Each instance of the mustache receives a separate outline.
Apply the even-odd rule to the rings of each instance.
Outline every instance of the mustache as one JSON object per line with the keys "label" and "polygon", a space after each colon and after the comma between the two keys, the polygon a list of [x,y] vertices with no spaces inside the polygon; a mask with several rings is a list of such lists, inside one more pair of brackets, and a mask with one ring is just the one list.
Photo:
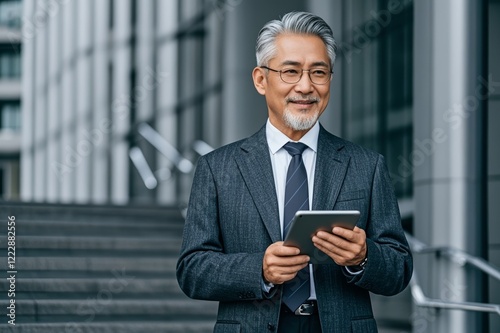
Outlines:
{"label": "mustache", "polygon": [[320,98],[319,97],[305,96],[290,96],[292,97],[288,97],[284,100],[288,103],[291,102],[303,101],[310,102],[319,102],[320,100]]}

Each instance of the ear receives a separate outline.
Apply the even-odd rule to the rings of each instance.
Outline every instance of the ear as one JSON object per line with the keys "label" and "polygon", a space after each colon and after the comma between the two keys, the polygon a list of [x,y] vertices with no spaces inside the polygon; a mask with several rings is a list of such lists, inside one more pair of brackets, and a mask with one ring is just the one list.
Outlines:
{"label": "ear", "polygon": [[255,67],[252,73],[252,77],[253,79],[254,85],[258,93],[262,95],[265,95],[267,84],[267,78],[265,74],[265,70],[259,67]]}

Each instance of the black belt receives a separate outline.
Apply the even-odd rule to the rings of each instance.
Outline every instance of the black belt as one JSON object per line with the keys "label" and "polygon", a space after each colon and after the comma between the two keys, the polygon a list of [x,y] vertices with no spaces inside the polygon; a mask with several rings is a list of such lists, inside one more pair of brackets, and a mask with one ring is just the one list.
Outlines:
{"label": "black belt", "polygon": [[314,300],[309,300],[299,306],[295,312],[291,311],[285,304],[282,304],[282,310],[286,313],[288,313],[301,316],[309,316],[314,314],[318,312],[317,302]]}

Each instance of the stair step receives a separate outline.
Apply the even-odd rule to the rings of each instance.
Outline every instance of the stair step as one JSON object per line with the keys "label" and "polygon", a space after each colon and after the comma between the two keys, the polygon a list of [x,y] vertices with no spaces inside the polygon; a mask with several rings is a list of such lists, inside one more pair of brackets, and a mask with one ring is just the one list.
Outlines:
{"label": "stair step", "polygon": [[[88,271],[97,271],[113,273],[114,272],[121,276],[128,276],[135,271],[175,274],[177,258],[172,258],[128,257],[124,258],[120,257],[16,257],[16,268],[18,272],[18,277],[21,278],[23,270],[45,271],[67,271],[69,270],[87,272]],[[0,257],[0,270],[7,271],[7,257]]]}
{"label": "stair step", "polygon": [[146,239],[143,237],[110,237],[94,236],[90,237],[86,236],[18,236],[16,239],[16,249],[29,249],[40,250],[44,249],[59,250],[148,250],[171,251],[179,252],[182,240],[177,236],[167,235],[162,237],[149,237]]}
{"label": "stair step", "polygon": [[[145,300],[139,299],[114,299],[112,292],[106,290],[106,292],[100,293],[92,298],[73,300],[34,300],[22,299],[16,300],[16,318],[22,319],[23,316],[33,316],[38,318],[52,316],[71,316],[74,321],[90,321],[99,317],[124,316],[124,320],[143,317],[176,318],[191,315],[197,318],[213,318],[217,311],[217,302],[197,301],[189,299],[170,299],[166,300],[150,299]],[[8,304],[8,300],[0,300],[0,308],[5,309]]]}
{"label": "stair step", "polygon": [[180,209],[177,207],[142,206],[125,205],[127,206],[105,205],[53,204],[43,203],[5,202],[0,199],[0,211],[5,216],[16,216],[17,220],[21,220],[25,221],[32,220],[37,220],[44,218],[60,220],[65,218],[71,221],[86,221],[91,220],[96,217],[101,217],[109,221],[117,220],[118,221],[141,220],[146,221],[182,221],[183,219]]}
{"label": "stair step", "polygon": [[87,323],[53,323],[47,324],[43,323],[29,324],[17,324],[13,326],[5,324],[0,324],[0,331],[7,333],[140,333],[212,333],[215,321],[191,321],[164,321],[160,322],[152,321],[146,321],[119,323],[113,322],[95,323],[97,322]]}
{"label": "stair step", "polygon": [[[10,326],[3,321],[0,325],[0,332],[33,333],[147,333],[151,332],[188,333],[212,333],[216,318],[217,303],[189,299],[181,291],[175,278],[176,264],[182,241],[183,218],[178,208],[72,205],[0,203],[0,212],[3,216],[16,216],[16,326]],[[5,252],[0,259],[0,270],[7,271],[7,260]],[[6,295],[8,288],[7,279],[0,283],[0,293]],[[8,299],[0,299],[0,308],[6,308]],[[0,233],[4,237],[7,231],[5,227]]]}
{"label": "stair step", "polygon": [[[80,278],[99,279],[101,278],[106,279],[113,278],[112,274],[113,270],[106,270],[88,271],[81,270],[77,271],[73,270],[23,270],[17,272],[17,279],[22,278],[31,278],[35,279],[52,278],[66,278],[71,279]],[[129,275],[135,278],[142,278],[146,279],[153,278],[164,278],[166,279],[175,278],[175,270],[165,271],[149,271],[132,270],[126,271],[126,275]],[[119,272],[118,270],[114,270],[115,271]]]}
{"label": "stair step", "polygon": [[[102,236],[106,235],[119,236],[145,236],[174,235],[179,236],[182,234],[183,224],[179,223],[153,223],[141,221],[133,222],[116,221],[110,222],[96,221],[43,221],[39,220],[35,221],[26,221],[16,220],[16,234],[19,236],[29,235],[36,236],[48,235],[53,236],[68,236],[72,235],[85,236]],[[5,234],[6,228],[0,231],[0,233]]]}
{"label": "stair step", "polygon": [[[21,298],[20,294],[45,293],[61,293],[60,298],[71,298],[74,293],[86,293],[94,295],[103,290],[120,291],[120,293],[135,294],[141,295],[146,294],[155,294],[166,293],[179,296],[183,295],[175,278],[137,278],[121,280],[111,275],[109,278],[21,278],[16,278],[16,298]],[[8,285],[2,282],[0,285],[0,292],[6,293],[8,289]],[[71,293],[66,295],[62,293]]]}

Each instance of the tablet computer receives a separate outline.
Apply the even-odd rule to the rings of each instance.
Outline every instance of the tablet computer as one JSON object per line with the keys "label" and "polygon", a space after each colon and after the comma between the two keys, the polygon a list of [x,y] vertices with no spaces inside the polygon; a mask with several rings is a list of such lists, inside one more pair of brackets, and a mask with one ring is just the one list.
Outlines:
{"label": "tablet computer", "polygon": [[315,247],[312,241],[312,237],[320,230],[332,232],[333,227],[338,226],[352,230],[355,226],[359,218],[360,212],[356,210],[338,210],[334,211],[297,211],[284,241],[284,246],[293,246],[299,248],[302,254],[307,254],[311,259],[311,263],[318,264],[334,263],[334,261],[323,252]]}

